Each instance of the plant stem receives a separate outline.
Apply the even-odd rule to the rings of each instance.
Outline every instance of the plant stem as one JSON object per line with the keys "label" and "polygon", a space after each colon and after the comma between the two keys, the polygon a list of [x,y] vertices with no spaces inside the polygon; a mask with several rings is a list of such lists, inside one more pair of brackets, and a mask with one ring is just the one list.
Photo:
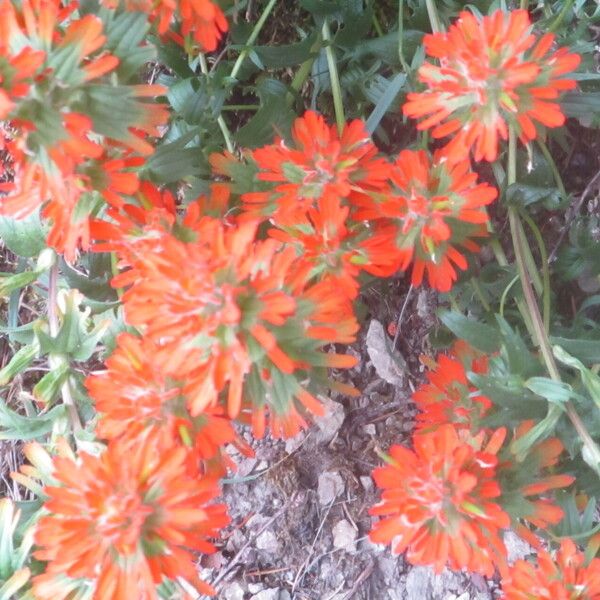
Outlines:
{"label": "plant stem", "polygon": [[549,332],[550,316],[550,277],[548,263],[548,257],[546,247],[540,231],[533,219],[532,219],[523,208],[520,212],[521,219],[528,225],[536,239],[540,255],[540,259],[542,275],[542,290],[543,312],[543,318],[544,328],[547,334]]}
{"label": "plant stem", "polygon": [[442,31],[442,29],[440,21],[435,2],[435,0],[426,0],[426,7],[431,27],[433,33],[438,33]]}
{"label": "plant stem", "polygon": [[[306,80],[307,80],[311,72],[314,63],[322,45],[322,36],[319,34],[310,49],[310,57],[301,64],[292,81],[290,87],[293,92],[299,93]],[[295,99],[295,94],[289,91],[286,97],[286,102],[288,106],[292,106]]]}
{"label": "plant stem", "polygon": [[552,171],[555,182],[562,196],[565,198],[568,196],[565,186],[556,164],[545,142],[538,138],[537,142],[539,147],[542,152]]}
{"label": "plant stem", "polygon": [[378,36],[379,37],[383,37],[384,33],[377,17],[374,11],[373,12],[372,23],[375,30]]}
{"label": "plant stem", "polygon": [[335,54],[331,42],[331,34],[328,21],[325,17],[323,24],[322,31],[323,40],[327,43],[325,49],[326,53],[332,91],[337,128],[340,135],[342,134],[345,124],[345,118],[342,97],[342,92],[339,79]]}
{"label": "plant stem", "polygon": [[[231,139],[231,134],[224,119],[221,113],[217,118],[217,122],[222,133],[227,149],[231,153],[233,153],[235,149],[233,143]],[[199,53],[199,62],[201,70],[204,75],[208,77],[208,67],[204,53]]]}
{"label": "plant stem", "polygon": [[[50,337],[55,338],[59,332],[59,326],[57,308],[58,280],[58,264],[56,263],[50,268],[49,277],[47,311]],[[82,431],[83,427],[72,396],[68,377],[61,387],[61,393],[63,401],[67,409],[74,434]],[[60,369],[65,358],[50,353],[48,359],[50,370]]]}
{"label": "plant stem", "polygon": [[529,0],[520,0],[520,9],[522,9],[527,10],[529,7]]}
{"label": "plant stem", "polygon": [[561,10],[557,16],[554,20],[550,25],[548,29],[549,32],[556,32],[562,23],[567,14],[574,4],[574,0],[565,0]]}
{"label": "plant stem", "polygon": [[[535,332],[535,342],[540,350],[547,370],[551,378],[555,381],[560,382],[561,378],[539,310],[533,289],[527,272],[524,255],[524,246],[526,242],[517,209],[511,206],[508,210],[510,226],[518,272],[527,306]],[[564,404],[566,412],[588,453],[588,458],[593,461],[596,473],[600,473],[600,450],[589,433],[585,425],[576,411],[572,403],[569,401]],[[516,183],[516,135],[514,129],[510,126],[509,135],[507,179],[507,186]]]}
{"label": "plant stem", "polygon": [[399,0],[398,17],[398,49],[399,59],[405,73],[409,74],[408,73],[410,69],[408,64],[405,59],[403,45],[404,21],[404,0]]}
{"label": "plant stem", "polygon": [[255,25],[249,37],[246,42],[245,47],[237,58],[230,76],[235,79],[246,57],[249,52],[249,48],[256,40],[269,15],[276,4],[277,0],[270,0]]}

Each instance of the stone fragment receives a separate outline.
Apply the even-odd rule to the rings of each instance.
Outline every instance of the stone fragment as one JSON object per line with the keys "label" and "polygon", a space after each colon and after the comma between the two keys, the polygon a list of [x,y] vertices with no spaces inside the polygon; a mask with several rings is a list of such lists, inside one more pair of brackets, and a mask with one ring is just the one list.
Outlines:
{"label": "stone fragment", "polygon": [[324,472],[319,477],[317,490],[319,502],[322,506],[327,506],[337,497],[343,493],[344,489],[344,483],[339,473],[335,472]]}

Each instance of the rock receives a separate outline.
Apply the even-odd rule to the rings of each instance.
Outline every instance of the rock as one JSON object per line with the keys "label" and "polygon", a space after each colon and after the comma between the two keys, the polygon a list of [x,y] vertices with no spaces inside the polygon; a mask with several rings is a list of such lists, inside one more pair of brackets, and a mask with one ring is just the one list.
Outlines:
{"label": "rock", "polygon": [[363,428],[364,433],[370,436],[375,436],[377,432],[375,424],[371,423],[366,425]]}
{"label": "rock", "polygon": [[407,367],[404,359],[400,353],[392,347],[393,340],[387,334],[382,324],[378,321],[374,319],[370,323],[366,338],[367,351],[378,375],[387,382],[393,385],[402,385],[404,381]]}
{"label": "rock", "polygon": [[241,530],[236,528],[232,532],[227,541],[226,550],[231,553],[235,553],[245,544],[247,540]]}
{"label": "rock", "polygon": [[339,403],[324,397],[319,397],[325,408],[326,412],[324,416],[316,419],[316,428],[313,435],[316,443],[325,444],[329,443],[336,435],[344,421],[345,417],[344,407]]}
{"label": "rock", "polygon": [[327,506],[337,497],[343,493],[344,489],[344,483],[338,472],[325,472],[320,475],[318,479],[318,486],[317,490],[318,494],[319,502],[322,506]]}
{"label": "rock", "polygon": [[244,590],[239,583],[235,582],[226,585],[222,590],[221,595],[222,600],[244,600]]}
{"label": "rock", "polygon": [[356,545],[355,541],[357,537],[357,532],[350,522],[344,519],[336,523],[332,529],[333,537],[333,544],[335,548],[343,549],[350,553],[356,553]]}
{"label": "rock", "polygon": [[426,598],[445,600],[456,597],[455,592],[462,593],[466,586],[465,577],[459,573],[455,573],[447,569],[437,576],[431,567],[413,567],[409,572],[406,579],[406,600],[422,600]]}
{"label": "rock", "polygon": [[275,535],[272,531],[267,530],[261,533],[256,539],[256,547],[261,550],[271,553],[276,553],[279,549],[279,543]]}
{"label": "rock", "polygon": [[248,586],[248,591],[253,594],[257,594],[263,590],[265,586],[261,583],[249,583]]}
{"label": "rock", "polygon": [[507,559],[509,564],[513,564],[516,560],[525,558],[530,554],[534,552],[530,545],[523,540],[512,531],[507,531],[504,535],[504,541],[507,551]]}
{"label": "rock", "polygon": [[398,559],[393,555],[386,554],[377,557],[376,561],[378,570],[379,570],[385,582],[390,585],[397,581],[398,577],[397,572],[397,567]]}
{"label": "rock", "polygon": [[429,567],[413,567],[408,573],[405,584],[406,588],[406,600],[422,600],[425,598],[431,598],[431,575]]}
{"label": "rock", "polygon": [[371,477],[369,476],[361,476],[360,478],[360,482],[362,486],[366,492],[369,492],[373,490],[373,481]]}
{"label": "rock", "polygon": [[256,594],[252,596],[250,600],[281,600],[281,592],[280,588],[269,588],[263,590]]}

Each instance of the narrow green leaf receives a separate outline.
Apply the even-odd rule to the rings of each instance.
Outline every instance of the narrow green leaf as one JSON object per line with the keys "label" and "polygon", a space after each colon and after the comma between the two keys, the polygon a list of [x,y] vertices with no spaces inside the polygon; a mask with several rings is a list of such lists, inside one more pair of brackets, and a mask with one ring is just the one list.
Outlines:
{"label": "narrow green leaf", "polygon": [[390,108],[404,84],[406,80],[406,75],[402,73],[399,73],[389,82],[384,92],[380,98],[366,122],[366,129],[372,134],[379,124],[385,114]]}

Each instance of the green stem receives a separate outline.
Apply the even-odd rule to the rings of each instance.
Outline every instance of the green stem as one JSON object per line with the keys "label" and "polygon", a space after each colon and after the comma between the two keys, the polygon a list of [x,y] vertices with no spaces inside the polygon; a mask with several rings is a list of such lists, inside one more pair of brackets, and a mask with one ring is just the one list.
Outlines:
{"label": "green stem", "polygon": [[239,104],[235,105],[226,105],[222,106],[221,110],[226,111],[258,111],[261,107],[258,105],[247,105]]}
{"label": "green stem", "polygon": [[[116,252],[111,252],[110,255],[111,273],[114,278],[119,274],[118,262],[118,258]],[[117,288],[116,291],[118,297],[120,300],[124,292],[124,288]]]}
{"label": "green stem", "polygon": [[[516,207],[512,206],[508,208],[510,226],[518,272],[527,306],[535,333],[535,343],[539,348],[548,373],[554,381],[561,382],[561,377],[551,349],[551,345],[542,320],[532,286],[526,269],[524,247],[527,243],[523,234],[523,230]],[[576,411],[572,403],[569,401],[564,404],[566,412],[588,453],[588,457],[596,467],[596,472],[600,474],[600,450],[589,433],[585,425]],[[516,182],[516,136],[514,129],[510,127],[509,134],[507,180],[508,186]]]}
{"label": "green stem", "polygon": [[520,0],[520,9],[522,9],[527,10],[529,6],[529,0]]}
{"label": "green stem", "polygon": [[[217,122],[222,133],[227,149],[231,153],[233,153],[235,149],[231,138],[231,134],[224,119],[222,115],[217,116]],[[209,73],[205,55],[201,52],[199,55],[199,62],[201,71],[207,78]]]}
{"label": "green stem", "polygon": [[485,297],[478,281],[475,277],[471,279],[471,284],[485,311],[490,313],[491,308]]}
{"label": "green stem", "polygon": [[[312,67],[321,48],[322,44],[322,40],[321,35],[319,35],[310,49],[310,57],[301,64],[290,85],[291,90],[298,94],[311,73]],[[294,93],[288,92],[286,100],[288,106],[292,106],[295,98]]]}
{"label": "green stem", "polygon": [[398,19],[398,49],[399,59],[405,73],[408,73],[410,69],[408,64],[405,59],[403,45],[404,21],[404,0],[399,0]]}
{"label": "green stem", "polygon": [[[47,310],[49,331],[50,337],[56,338],[60,331],[57,307],[58,285],[58,264],[56,263],[51,267],[49,276]],[[66,406],[71,426],[74,434],[80,433],[83,428],[81,420],[78,413],[75,401],[71,393],[70,381],[70,375],[61,387],[61,394],[63,402]],[[64,356],[50,352],[48,356],[48,362],[51,370],[57,370],[62,368],[65,360]]]}
{"label": "green stem", "polygon": [[383,37],[384,33],[377,17],[375,13],[376,12],[373,12],[372,21],[373,26],[378,36],[379,37]]}
{"label": "green stem", "polygon": [[565,199],[568,195],[561,176],[558,170],[556,163],[553,158],[545,142],[538,138],[537,142],[540,149],[552,171],[555,182],[561,194]]}
{"label": "green stem", "polygon": [[560,12],[554,20],[550,25],[548,29],[549,32],[556,32],[562,23],[564,19],[574,4],[574,0],[565,0],[565,1]]}
{"label": "green stem", "polygon": [[548,257],[546,247],[540,231],[533,219],[523,210],[520,211],[520,216],[530,228],[536,240],[540,254],[542,277],[542,307],[544,328],[547,334],[549,333],[550,317],[550,276],[548,264]]}
{"label": "green stem", "polygon": [[441,23],[439,17],[435,3],[435,0],[426,0],[426,7],[431,27],[433,33],[438,33],[442,31]]}
{"label": "green stem", "polygon": [[245,47],[240,54],[237,59],[232,70],[231,75],[232,78],[236,78],[238,73],[241,68],[244,61],[249,52],[249,48],[256,40],[269,15],[276,4],[277,0],[270,0],[255,25],[249,37],[246,42]]}
{"label": "green stem", "polygon": [[[509,263],[505,253],[497,238],[491,224],[488,224],[488,230],[492,236],[490,240],[490,246],[498,263],[502,267],[508,267]],[[522,298],[516,296],[515,301],[529,334],[533,337],[534,333],[533,326],[526,306]],[[514,283],[512,283],[505,289],[504,296],[504,302],[506,299],[506,295]]]}
{"label": "green stem", "polygon": [[339,79],[337,67],[337,62],[331,42],[331,34],[328,21],[325,17],[323,24],[322,33],[323,40],[327,43],[325,48],[330,78],[337,127],[340,135],[342,134],[345,124],[345,118],[342,97],[342,92]]}

